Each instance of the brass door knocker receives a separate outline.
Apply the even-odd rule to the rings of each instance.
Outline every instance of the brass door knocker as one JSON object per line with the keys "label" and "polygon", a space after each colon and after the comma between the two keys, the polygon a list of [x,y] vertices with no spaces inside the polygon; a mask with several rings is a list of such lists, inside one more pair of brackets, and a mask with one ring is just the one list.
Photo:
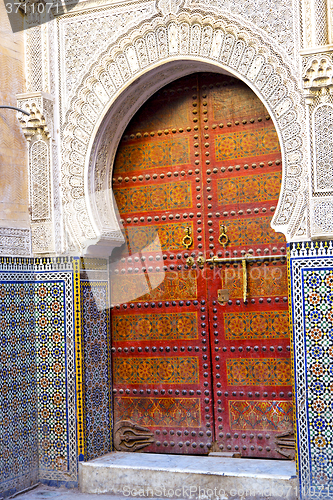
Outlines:
{"label": "brass door knocker", "polygon": [[190,227],[186,227],[185,232],[186,233],[182,241],[183,246],[187,249],[188,249],[192,246],[193,242],[193,239],[191,235],[191,229]]}
{"label": "brass door knocker", "polygon": [[220,234],[218,240],[220,244],[224,247],[228,244],[229,240],[229,239],[226,233],[227,233],[227,231],[226,226],[222,224],[220,228]]}

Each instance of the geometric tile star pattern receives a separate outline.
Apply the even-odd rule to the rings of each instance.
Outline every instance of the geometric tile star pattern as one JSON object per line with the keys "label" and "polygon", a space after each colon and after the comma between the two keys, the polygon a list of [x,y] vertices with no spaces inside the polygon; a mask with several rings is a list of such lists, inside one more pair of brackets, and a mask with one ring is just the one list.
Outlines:
{"label": "geometric tile star pattern", "polygon": [[333,431],[332,420],[333,403],[332,398],[333,376],[333,269],[303,270],[305,324],[306,334],[306,350],[308,381],[309,434],[311,446],[313,463],[313,479],[320,484],[333,484],[333,465],[332,461],[333,451]]}
{"label": "geometric tile star pattern", "polygon": [[82,330],[84,363],[85,417],[85,460],[89,460],[105,454],[111,451],[112,443],[111,381],[110,358],[110,332],[108,302],[108,281],[90,281],[80,280],[81,294]]}
{"label": "geometric tile star pattern", "polygon": [[302,498],[328,498],[332,498],[333,488],[333,424],[332,411],[333,365],[332,361],[333,351],[333,241],[314,242],[291,243],[289,247],[290,255],[290,294],[292,309],[295,393],[295,419],[297,435],[297,456]]}
{"label": "geometric tile star pattern", "polygon": [[33,308],[34,286],[32,273],[22,273],[21,277],[27,282],[21,282],[15,278],[7,282],[5,273],[1,273],[0,290],[0,343],[1,347],[0,358],[0,495],[5,492],[14,492],[23,488],[30,483],[30,477],[36,479],[38,457],[37,452],[37,411],[36,388],[36,363],[35,340],[33,328],[34,320]]}

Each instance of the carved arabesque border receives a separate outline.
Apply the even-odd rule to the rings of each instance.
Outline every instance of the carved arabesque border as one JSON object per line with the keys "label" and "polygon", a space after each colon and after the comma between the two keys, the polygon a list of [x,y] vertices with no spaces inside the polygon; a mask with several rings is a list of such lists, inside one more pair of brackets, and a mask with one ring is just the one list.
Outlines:
{"label": "carved arabesque border", "polygon": [[310,160],[311,184],[309,200],[310,212],[310,234],[312,239],[331,239],[333,232],[333,207],[332,168],[333,148],[332,144],[333,116],[333,60],[331,52],[327,51],[304,56],[303,61],[303,80],[305,100],[307,105]]}
{"label": "carved arabesque border", "polygon": [[52,162],[52,140],[54,136],[54,100],[52,96],[44,92],[31,92],[33,93],[17,94],[18,106],[31,114],[28,116],[18,112],[19,121],[23,132],[28,142],[29,154],[29,188],[30,210],[30,218],[32,237],[32,250],[34,254],[43,254],[54,253],[55,249],[55,238],[53,216],[54,212],[53,207],[53,187],[51,182]]}
{"label": "carved arabesque border", "polygon": [[[283,162],[283,180],[279,203],[272,224],[276,230],[284,233],[289,241],[293,238],[304,215],[308,186],[304,143],[306,139],[304,105],[297,81],[292,69],[269,40],[265,40],[250,29],[224,18],[216,19],[197,14],[191,15],[183,12],[178,16],[170,16],[164,20],[158,17],[127,34],[109,48],[90,69],[71,102],[64,122],[62,152],[62,186],[64,198],[64,208],[72,237],[78,248],[82,250],[99,241],[105,233],[110,241],[121,241],[119,230],[106,228],[103,222],[104,215],[97,198],[110,191],[110,174],[113,160],[121,134],[136,109],[139,93],[139,83],[136,88],[136,96],[129,97],[128,91],[130,85],[140,81],[151,70],[176,60],[183,64],[188,61],[211,64],[211,70],[225,70],[238,77],[250,86],[264,103],[274,121],[280,140]],[[113,140],[107,151],[99,154],[104,138],[117,136],[117,141]],[[102,182],[99,170],[95,172],[97,158],[104,158],[104,176]],[[146,99],[156,91],[152,83],[145,82]],[[111,202],[109,206],[111,219],[116,220]],[[160,74],[159,88],[167,83]],[[95,183],[98,177],[100,183],[98,191]],[[105,199],[101,205],[105,211]]]}

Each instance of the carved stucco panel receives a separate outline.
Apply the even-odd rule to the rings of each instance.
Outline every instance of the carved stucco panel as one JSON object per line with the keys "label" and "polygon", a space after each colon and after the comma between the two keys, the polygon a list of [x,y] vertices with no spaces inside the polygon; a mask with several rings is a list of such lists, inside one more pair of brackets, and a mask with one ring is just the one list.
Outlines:
{"label": "carved stucco panel", "polygon": [[285,50],[288,55],[293,56],[295,48],[297,36],[294,29],[293,20],[295,8],[292,1],[288,0],[283,0],[271,2],[267,2],[267,0],[254,0],[250,1],[238,0],[186,0],[185,7],[193,9],[200,9],[203,11],[209,11],[218,13],[235,12],[245,20],[249,20],[261,30],[272,36],[281,47]]}
{"label": "carved stucco panel", "polygon": [[[157,18],[126,35],[115,44],[111,44],[102,57],[98,58],[82,81],[69,105],[63,130],[63,176],[62,185],[66,201],[65,206],[71,234],[78,247],[84,248],[93,241],[97,241],[106,230],[102,213],[105,202],[99,194],[99,202],[96,198],[95,179],[100,179],[99,174],[94,173],[101,144],[106,137],[110,137],[109,145],[107,174],[104,179],[103,191],[110,190],[110,173],[118,142],[131,116],[153,92],[173,79],[197,70],[203,64],[211,64],[207,68],[218,71],[225,69],[249,84],[264,102],[274,121],[281,141],[284,176],[280,200],[272,225],[290,239],[300,223],[301,211],[306,199],[307,185],[303,179],[297,182],[288,178],[301,176],[306,163],[304,143],[306,139],[304,108],[300,91],[292,69],[274,45],[241,26],[234,20],[219,18],[218,22],[211,18],[198,15],[192,16],[182,13],[177,17],[171,16],[167,22]],[[70,170],[72,151],[76,152],[75,161],[77,175]],[[177,71],[168,69],[168,64],[178,59],[179,63]],[[154,68],[154,76],[149,76],[149,68]],[[89,185],[84,182],[84,169]],[[111,203],[110,214],[115,219]],[[186,58],[191,60],[190,70]],[[82,145],[78,150],[78,140]]]}
{"label": "carved stucco panel", "polygon": [[61,80],[62,83],[61,94],[64,111],[67,102],[74,94],[76,89],[83,77],[87,72],[93,60],[96,60],[108,47],[112,42],[144,20],[156,14],[156,8],[155,1],[151,1],[143,4],[130,7],[126,5],[111,7],[102,10],[90,12],[88,11],[83,14],[73,13],[59,20],[60,46]]}

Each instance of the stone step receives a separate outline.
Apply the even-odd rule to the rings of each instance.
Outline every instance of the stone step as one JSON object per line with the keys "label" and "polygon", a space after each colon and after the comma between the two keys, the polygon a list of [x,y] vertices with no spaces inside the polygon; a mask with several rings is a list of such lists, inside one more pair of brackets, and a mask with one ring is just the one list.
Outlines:
{"label": "stone step", "polygon": [[105,494],[128,497],[148,498],[150,499],[161,498],[173,500],[254,500],[266,498],[273,500],[295,500],[299,498],[295,462],[291,461],[235,458],[212,456],[196,456],[114,452],[90,461],[79,464],[79,483],[80,491],[84,493]]}

